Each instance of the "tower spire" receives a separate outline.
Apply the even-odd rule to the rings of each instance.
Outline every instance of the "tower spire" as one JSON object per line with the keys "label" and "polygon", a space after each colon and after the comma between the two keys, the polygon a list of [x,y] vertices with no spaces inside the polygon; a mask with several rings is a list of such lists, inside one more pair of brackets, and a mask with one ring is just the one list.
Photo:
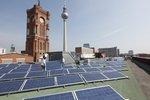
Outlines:
{"label": "tower spire", "polygon": [[66,0],[64,0],[64,8],[66,8]]}
{"label": "tower spire", "polygon": [[38,6],[40,6],[40,0],[38,0]]}
{"label": "tower spire", "polygon": [[66,0],[64,0],[64,4],[63,11],[61,15],[61,16],[63,20],[63,51],[66,52],[67,52],[67,27],[66,23],[67,25],[66,20],[68,19],[68,15],[66,5]]}

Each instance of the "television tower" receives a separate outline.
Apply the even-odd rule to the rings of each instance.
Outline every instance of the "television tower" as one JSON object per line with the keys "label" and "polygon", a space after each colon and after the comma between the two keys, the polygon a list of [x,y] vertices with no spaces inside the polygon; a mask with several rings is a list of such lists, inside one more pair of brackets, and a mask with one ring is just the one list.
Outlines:
{"label": "television tower", "polygon": [[66,23],[67,25],[66,20],[68,19],[68,15],[66,5],[66,0],[64,0],[64,4],[63,11],[61,15],[61,16],[63,20],[63,52],[67,52],[67,35],[66,37],[67,33],[67,27]]}

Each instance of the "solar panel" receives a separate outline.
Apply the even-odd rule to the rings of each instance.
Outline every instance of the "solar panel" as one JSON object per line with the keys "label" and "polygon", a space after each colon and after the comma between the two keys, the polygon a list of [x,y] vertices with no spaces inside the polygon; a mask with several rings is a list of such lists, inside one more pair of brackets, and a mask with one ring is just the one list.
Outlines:
{"label": "solar panel", "polygon": [[92,67],[100,67],[100,65],[98,64],[91,64]]}
{"label": "solar panel", "polygon": [[27,76],[28,77],[46,77],[47,76],[47,72],[43,71],[39,71],[35,72],[29,72]]}
{"label": "solar panel", "polygon": [[81,83],[84,81],[78,76],[80,75],[76,74],[68,75],[70,74],[66,75],[57,76],[57,79],[58,85],[68,85]]}
{"label": "solar panel", "polygon": [[113,67],[114,69],[120,71],[124,71],[129,70],[127,68],[123,67]]}
{"label": "solar panel", "polygon": [[64,74],[68,74],[68,73],[66,69],[61,69],[59,70],[52,70],[50,71],[50,75],[59,75]]}
{"label": "solar panel", "polygon": [[17,64],[9,64],[8,67],[13,67],[14,68],[20,66]]}
{"label": "solar panel", "polygon": [[42,71],[42,67],[39,65],[32,65],[30,72],[31,71]]}
{"label": "solar panel", "polygon": [[0,64],[0,68],[6,67],[8,65],[6,64]]}
{"label": "solar panel", "polygon": [[26,82],[24,88],[23,86],[23,90],[27,90],[40,89],[54,86],[55,85],[54,78],[52,77],[48,78],[45,78],[33,79],[26,80],[28,81]]}
{"label": "solar panel", "polygon": [[21,66],[16,69],[12,70],[11,73],[12,73],[25,72],[27,72],[30,67],[30,65],[28,66]]}
{"label": "solar panel", "polygon": [[85,71],[88,72],[101,71],[97,68],[84,68]]}
{"label": "solar panel", "polygon": [[63,68],[69,69],[70,68],[75,68],[72,66],[63,66]]}
{"label": "solar panel", "polygon": [[79,73],[86,72],[84,70],[80,68],[75,68],[77,69],[68,69],[69,73]]}
{"label": "solar panel", "polygon": [[20,79],[25,77],[26,73],[7,73],[9,74],[5,74],[1,79],[1,80],[5,80],[16,79]]}
{"label": "solar panel", "polygon": [[8,81],[6,82],[0,82],[0,94],[5,94],[9,92],[9,93],[17,91],[19,91],[20,88],[23,83],[23,81]]}
{"label": "solar panel", "polygon": [[113,71],[111,72],[104,72],[103,74],[108,77],[108,78],[113,79],[126,78],[126,76],[125,76],[121,73],[117,71]]}
{"label": "solar panel", "polygon": [[86,65],[80,65],[81,68],[90,67],[92,66]]}
{"label": "solar panel", "polygon": [[101,71],[113,71],[114,69],[110,67],[103,67],[99,68]]}
{"label": "solar panel", "polygon": [[10,72],[13,68],[14,70],[14,67],[2,67],[4,68],[0,69],[0,73],[2,74]]}
{"label": "solar panel", "polygon": [[52,95],[44,96],[34,98],[24,99],[27,100],[74,100],[74,98],[72,92],[68,92],[66,93],[56,94]]}
{"label": "solar panel", "polygon": [[75,92],[78,99],[79,100],[124,100],[124,99],[120,94],[113,90],[110,86],[105,86],[107,87],[102,87],[89,89],[81,90]]}
{"label": "solar panel", "polygon": [[85,73],[81,74],[84,78],[86,82],[89,82],[100,81],[108,79],[103,75],[102,74],[97,72],[98,73],[94,72],[96,73]]}
{"label": "solar panel", "polygon": [[56,61],[50,61],[52,62],[47,62],[46,65],[46,69],[49,70],[62,69],[62,66],[60,62]]}

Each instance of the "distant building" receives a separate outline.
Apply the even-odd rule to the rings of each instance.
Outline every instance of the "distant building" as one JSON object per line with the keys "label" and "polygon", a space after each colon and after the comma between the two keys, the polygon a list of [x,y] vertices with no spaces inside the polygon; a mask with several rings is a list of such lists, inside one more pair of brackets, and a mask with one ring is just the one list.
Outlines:
{"label": "distant building", "polygon": [[116,48],[118,47],[113,47],[111,48],[100,48],[99,47],[98,52],[101,53],[107,57],[115,57],[119,56],[119,49]]}
{"label": "distant building", "polygon": [[128,53],[129,56],[133,56],[134,54],[133,50],[129,50]]}
{"label": "distant building", "polygon": [[92,48],[81,47],[77,47],[75,48],[76,56],[82,59],[83,58],[95,58],[94,49]]}
{"label": "distant building", "polygon": [[89,43],[85,43],[84,45],[83,43],[83,47],[88,48],[90,48],[90,44]]}
{"label": "distant building", "polygon": [[33,57],[26,54],[12,53],[6,53],[8,54],[4,54],[0,55],[0,63],[19,63],[17,62],[29,63],[33,62]]}
{"label": "distant building", "polygon": [[5,54],[6,53],[6,49],[2,48],[0,48],[0,55],[3,54]]}
{"label": "distant building", "polygon": [[15,51],[15,47],[14,44],[11,44],[10,51],[12,53],[16,52]]}

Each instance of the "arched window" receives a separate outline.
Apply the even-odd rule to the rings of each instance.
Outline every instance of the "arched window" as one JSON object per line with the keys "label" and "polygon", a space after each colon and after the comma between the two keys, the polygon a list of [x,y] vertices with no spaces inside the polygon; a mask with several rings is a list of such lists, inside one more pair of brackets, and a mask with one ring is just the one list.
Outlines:
{"label": "arched window", "polygon": [[42,50],[42,42],[40,42],[40,50]]}

